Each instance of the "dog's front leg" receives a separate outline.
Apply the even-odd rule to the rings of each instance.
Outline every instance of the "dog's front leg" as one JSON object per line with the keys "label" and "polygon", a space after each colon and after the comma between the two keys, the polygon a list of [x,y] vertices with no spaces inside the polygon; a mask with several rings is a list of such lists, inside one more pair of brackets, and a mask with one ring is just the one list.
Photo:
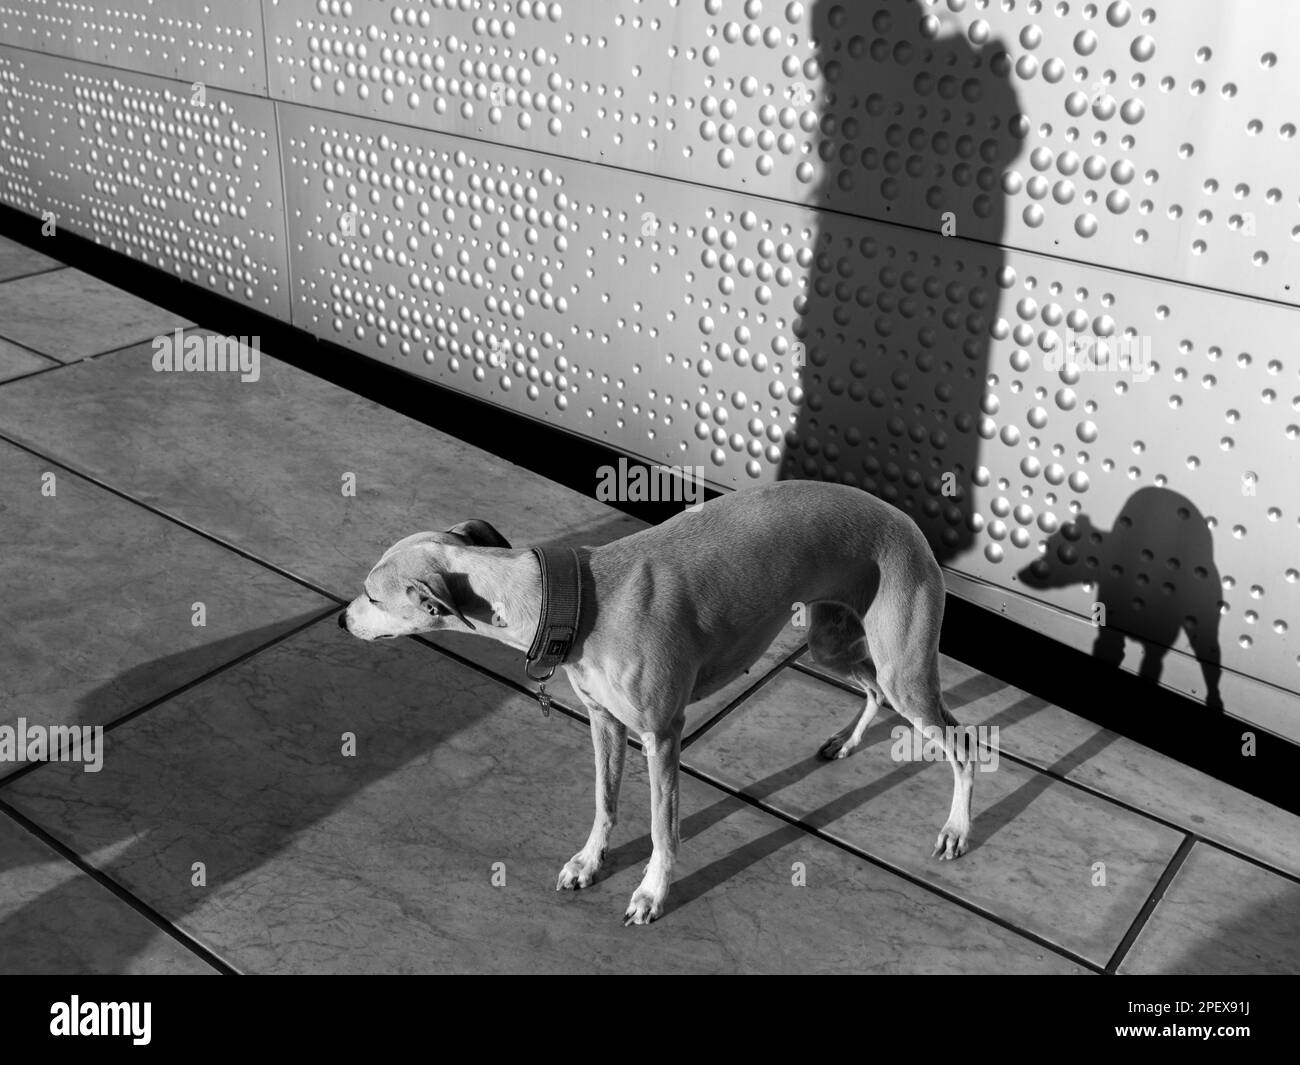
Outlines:
{"label": "dog's front leg", "polygon": [[567,862],[559,874],[557,890],[582,889],[591,884],[604,859],[610,834],[617,820],[617,806],[626,750],[627,728],[603,708],[584,699],[589,716],[596,768],[595,801],[595,817],[589,837],[583,848]]}
{"label": "dog's front leg", "polygon": [[648,762],[651,791],[651,822],[652,854],[640,884],[633,895],[625,915],[624,924],[647,924],[662,915],[679,846],[679,766],[684,715],[679,714],[668,729],[642,734],[641,738]]}

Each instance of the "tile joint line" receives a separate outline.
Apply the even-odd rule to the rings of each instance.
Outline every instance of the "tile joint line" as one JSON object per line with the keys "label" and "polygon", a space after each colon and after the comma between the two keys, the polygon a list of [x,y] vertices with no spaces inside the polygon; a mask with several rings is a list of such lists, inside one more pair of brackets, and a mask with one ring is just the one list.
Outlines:
{"label": "tile joint line", "polygon": [[117,881],[85,860],[72,849],[13,806],[0,798],[0,814],[6,815],[20,827],[54,851],[62,858],[169,936],[185,949],[223,975],[241,975],[239,970],[197,939],[177,926],[143,900]]}
{"label": "tile joint line", "polygon": [[1194,833],[1187,832],[1175,853],[1166,866],[1130,927],[1120,942],[1105,968],[1106,974],[1115,974],[1146,925],[1160,902],[1164,897],[1170,884],[1183,865],[1198,839]]}

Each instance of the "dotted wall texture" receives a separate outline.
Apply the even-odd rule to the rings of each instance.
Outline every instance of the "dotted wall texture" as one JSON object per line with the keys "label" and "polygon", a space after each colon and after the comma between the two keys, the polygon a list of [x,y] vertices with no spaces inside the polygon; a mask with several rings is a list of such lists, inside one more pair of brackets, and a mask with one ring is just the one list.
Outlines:
{"label": "dotted wall texture", "polygon": [[541,0],[271,0],[266,8],[271,94],[297,102],[938,230],[947,211],[960,235],[1300,304],[1300,141],[1296,136],[1300,51],[1293,0],[1059,2],[698,0],[545,2]]}
{"label": "dotted wall texture", "polygon": [[[264,0],[268,99],[210,91],[230,111],[185,111],[189,84],[1,50],[0,188],[6,200],[38,213],[54,194],[103,240],[224,292],[237,265],[259,299],[287,296],[279,271],[287,250],[294,324],[419,375],[654,461],[702,467],[711,483],[735,488],[788,475],[842,480],[878,493],[915,517],[958,585],[984,602],[1027,596],[1035,626],[1280,733],[1300,739],[1300,655],[1292,631],[1300,611],[1300,360],[1294,346],[1300,320],[1300,41],[1287,0],[1238,0],[1230,4],[945,0],[761,3],[757,0],[410,0]],[[182,127],[209,169],[173,176]],[[210,141],[236,124],[247,143],[240,164]],[[155,4],[129,10],[142,39],[165,24]],[[0,0],[0,13],[60,9],[60,4]],[[198,36],[226,39],[214,15]]]}
{"label": "dotted wall texture", "polygon": [[268,94],[260,0],[0,0],[0,41],[13,46],[119,68],[222,87],[258,95]]}
{"label": "dotted wall texture", "polygon": [[269,100],[123,71],[0,46],[0,198],[37,216],[52,211],[56,225],[219,293],[287,319],[289,311],[282,183],[273,104]]}

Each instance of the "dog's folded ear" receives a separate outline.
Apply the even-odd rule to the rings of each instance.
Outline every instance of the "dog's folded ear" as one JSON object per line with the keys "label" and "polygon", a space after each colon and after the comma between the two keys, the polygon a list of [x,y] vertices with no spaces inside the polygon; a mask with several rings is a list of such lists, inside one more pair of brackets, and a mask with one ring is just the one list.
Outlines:
{"label": "dog's folded ear", "polygon": [[511,544],[489,523],[485,520],[475,518],[460,523],[445,531],[451,534],[459,536],[467,540],[474,546],[499,548],[510,548]]}
{"label": "dog's folded ear", "polygon": [[452,593],[444,576],[438,572],[431,572],[424,579],[412,578],[407,589],[407,597],[425,612],[431,614],[450,614],[455,616],[471,629],[476,628],[465,616]]}

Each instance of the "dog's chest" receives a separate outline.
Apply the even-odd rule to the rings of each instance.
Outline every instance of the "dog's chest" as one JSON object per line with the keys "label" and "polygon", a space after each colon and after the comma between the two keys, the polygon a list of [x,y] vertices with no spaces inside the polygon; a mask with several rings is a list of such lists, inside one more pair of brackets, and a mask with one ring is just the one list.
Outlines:
{"label": "dog's chest", "polygon": [[585,702],[604,708],[626,726],[638,732],[645,731],[648,716],[643,709],[639,708],[610,681],[603,671],[580,662],[564,664],[571,684]]}

